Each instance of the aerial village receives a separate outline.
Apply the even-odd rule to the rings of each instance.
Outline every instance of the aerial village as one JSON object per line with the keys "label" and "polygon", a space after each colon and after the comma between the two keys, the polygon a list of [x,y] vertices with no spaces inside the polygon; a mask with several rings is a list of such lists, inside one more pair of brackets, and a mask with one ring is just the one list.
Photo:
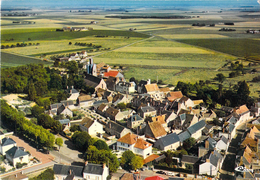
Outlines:
{"label": "aerial village", "polygon": [[[220,179],[220,174],[226,171],[234,171],[233,175],[238,179],[260,179],[260,163],[259,159],[260,151],[260,130],[260,101],[250,108],[245,105],[238,107],[227,107],[223,106],[214,110],[207,108],[202,99],[191,99],[183,95],[182,91],[175,91],[173,86],[153,84],[150,79],[140,80],[137,84],[133,81],[127,82],[124,77],[122,69],[115,68],[103,63],[95,64],[94,59],[88,56],[86,50],[80,53],[74,53],[67,57],[59,58],[59,62],[78,61],[84,64],[83,68],[86,72],[84,82],[89,87],[94,89],[94,94],[85,94],[73,87],[66,87],[70,96],[67,100],[51,105],[45,113],[52,117],[61,116],[65,118],[58,120],[63,126],[63,136],[69,138],[74,134],[69,129],[74,125],[78,125],[81,131],[85,131],[92,137],[104,140],[119,160],[124,152],[129,151],[142,158],[142,166],[124,173],[117,177],[112,175],[112,179],[129,180],[143,179],[150,180],[173,179]],[[55,175],[55,179],[94,179],[105,180],[109,175],[108,166],[92,163],[86,161],[84,166],[80,166],[56,163],[53,168]],[[29,154],[17,146],[13,139],[3,136],[0,145],[0,151],[14,166],[20,161],[27,163]],[[75,120],[71,118],[75,110],[82,112],[85,116]],[[144,178],[144,174],[147,170],[154,172]],[[221,111],[223,116],[219,117],[215,111]]]}

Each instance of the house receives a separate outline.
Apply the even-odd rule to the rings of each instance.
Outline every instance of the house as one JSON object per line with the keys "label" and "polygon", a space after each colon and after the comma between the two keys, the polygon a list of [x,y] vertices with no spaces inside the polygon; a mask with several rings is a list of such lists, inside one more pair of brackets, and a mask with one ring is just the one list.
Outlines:
{"label": "house", "polygon": [[159,88],[159,91],[163,93],[164,93],[164,97],[167,97],[167,94],[171,93],[170,92],[170,88],[168,87],[162,87],[164,88]]}
{"label": "house", "polygon": [[106,133],[107,133],[113,136],[114,135],[117,137],[115,138],[120,138],[127,134],[128,133],[132,132],[131,131],[123,126],[120,125],[112,121],[109,121],[106,126],[105,129]]}
{"label": "house", "polygon": [[182,109],[192,109],[194,106],[194,102],[189,98],[185,96],[183,96],[178,102],[178,111],[180,111]]}
{"label": "house", "polygon": [[115,91],[116,89],[116,84],[119,83],[120,79],[119,81],[119,78],[112,77],[108,77],[105,82],[106,82],[107,86],[107,90],[108,89],[112,91]]}
{"label": "house", "polygon": [[85,51],[81,51],[79,54],[79,57],[82,59],[87,57],[87,51],[83,50]]}
{"label": "house", "polygon": [[116,94],[113,98],[113,100],[112,101],[115,106],[120,103],[122,103],[126,104],[130,102],[131,100],[131,96],[122,94]]}
{"label": "house", "polygon": [[172,133],[170,134],[169,134],[160,138],[155,142],[154,147],[161,150],[165,151],[170,150],[175,150],[179,147],[180,143],[179,141],[180,141],[179,137],[176,133]]}
{"label": "house", "polygon": [[242,122],[243,122],[249,119],[250,117],[250,112],[246,105],[244,105],[240,106],[241,107],[235,109],[234,111],[239,117],[239,121]]}
{"label": "house", "polygon": [[90,75],[91,74],[87,74],[84,80],[84,82],[86,85],[91,87],[95,89],[95,91],[98,91],[96,90],[100,88],[103,89],[107,89],[106,84],[104,80],[98,77]]}
{"label": "house", "polygon": [[163,127],[159,122],[148,122],[148,124],[145,129],[145,136],[149,138],[155,139],[159,139],[161,137],[165,136],[167,133]]}
{"label": "house", "polygon": [[96,111],[97,113],[103,116],[105,116],[105,113],[109,106],[103,103],[100,105],[99,105]]}
{"label": "house", "polygon": [[16,143],[12,138],[6,137],[1,140],[0,148],[0,152],[3,156],[4,155],[6,154],[6,150],[7,151],[13,147],[16,146]]}
{"label": "house", "polygon": [[167,98],[170,102],[177,101],[179,101],[183,96],[182,92],[180,91],[174,91],[169,93],[168,92]]}
{"label": "house", "polygon": [[205,120],[202,120],[190,126],[187,130],[191,135],[191,137],[192,137],[197,140],[198,139],[202,136],[202,131],[205,126],[206,125]]}
{"label": "house", "polygon": [[137,87],[137,92],[140,94],[142,94],[146,92],[145,85],[150,84],[151,84],[151,80],[149,78],[147,81],[143,80],[140,81]]}
{"label": "house", "polygon": [[109,170],[107,166],[105,165],[107,164],[98,164],[88,163],[88,161],[86,161],[85,166],[83,172],[83,178],[86,179],[104,180],[106,180],[108,175],[109,175]]}
{"label": "house", "polygon": [[156,100],[160,100],[164,98],[165,97],[163,92],[160,91],[157,84],[153,83],[155,84],[146,84],[145,87],[145,93],[150,94],[153,99]]}
{"label": "house", "polygon": [[186,165],[191,165],[193,166],[192,170],[193,170],[192,174],[194,174],[195,169],[194,165],[195,167],[195,163],[196,165],[200,159],[198,156],[183,155],[181,159],[182,167],[186,168]]}
{"label": "house", "polygon": [[228,147],[228,142],[229,142],[227,138],[224,136],[222,136],[220,140],[216,143],[216,149],[221,151],[222,150],[226,150]]}
{"label": "house", "polygon": [[257,139],[256,140],[258,139],[260,135],[260,131],[254,126],[253,126],[248,134],[249,137],[253,139]]}
{"label": "house", "polygon": [[156,116],[156,109],[148,104],[148,106],[142,107],[140,108],[139,113],[142,118],[145,118],[149,116],[153,117]]}
{"label": "house", "polygon": [[187,131],[183,131],[182,133],[178,134],[178,136],[180,140],[181,143],[179,144],[181,144],[187,139],[191,137],[190,133]]}
{"label": "house", "polygon": [[103,67],[107,65],[103,62],[102,62],[96,65],[97,76],[98,75],[100,75],[100,73]]}
{"label": "house", "polygon": [[131,173],[124,173],[120,178],[119,180],[139,180],[138,175]]}
{"label": "house", "polygon": [[105,116],[111,120],[120,120],[124,119],[124,116],[121,112],[121,111],[112,107],[109,107],[105,112]]}
{"label": "house", "polygon": [[118,82],[115,86],[115,91],[125,94],[131,94],[135,92],[135,82],[127,82],[122,81]]}
{"label": "house", "polygon": [[71,88],[67,88],[67,92],[71,95],[70,96],[67,100],[73,100],[71,101],[77,100],[77,99],[79,96],[79,92],[75,89],[74,89],[73,85]]}
{"label": "house", "polygon": [[216,150],[211,153],[210,152],[209,158],[206,159],[206,162],[203,163],[199,165],[199,174],[207,174],[211,176],[216,176],[219,169],[220,163],[222,159],[222,157]]}
{"label": "house", "polygon": [[171,122],[172,121],[177,118],[177,116],[175,112],[173,111],[171,112],[167,112],[165,119],[165,123],[166,121],[168,128],[170,126]]}
{"label": "house", "polygon": [[117,78],[121,81],[122,81],[126,80],[124,79],[124,75],[118,71],[116,70],[111,70],[107,72],[104,72],[103,77],[106,78],[112,77]]}
{"label": "house", "polygon": [[167,123],[165,121],[165,116],[166,116],[164,113],[163,115],[159,115],[159,116],[152,117],[152,122],[156,122],[156,121],[160,123],[160,125],[161,123],[164,128],[168,127],[167,126]]}
{"label": "house", "polygon": [[57,109],[57,115],[61,115],[60,114],[64,115],[64,117],[70,116],[68,117],[73,117],[73,113],[68,107],[63,104]]}
{"label": "house", "polygon": [[147,142],[143,139],[137,135],[130,133],[129,133],[125,135],[124,136],[117,140],[117,150],[123,152],[129,150],[138,155],[143,156],[144,159],[150,155],[152,154],[152,144],[151,144]]}
{"label": "house", "polygon": [[21,163],[28,163],[29,161],[29,154],[20,148],[21,147],[14,146],[12,148],[7,151],[6,152],[6,159],[15,167],[18,162]]}
{"label": "house", "polygon": [[176,129],[185,130],[192,125],[198,122],[198,120],[197,116],[191,114],[183,113],[176,117],[177,118],[169,123],[172,128],[172,129]]}
{"label": "house", "polygon": [[60,101],[61,105],[63,104],[68,108],[71,110],[77,109],[76,108],[74,104],[77,102],[73,100],[63,100],[65,101]]}
{"label": "house", "polygon": [[83,94],[81,93],[77,99],[77,105],[80,107],[89,107],[93,105],[94,101],[90,95]]}
{"label": "house", "polygon": [[53,168],[54,174],[54,178],[55,180],[59,180],[70,179],[74,180],[75,179],[79,180],[83,180],[83,174],[84,166],[67,165],[59,164],[54,164]]}
{"label": "house", "polygon": [[75,61],[80,60],[80,58],[78,54],[76,53],[72,53],[71,55],[70,53],[69,61]]}
{"label": "house", "polygon": [[135,114],[131,116],[127,119],[127,127],[130,129],[134,129],[144,122],[144,119],[137,114]]}
{"label": "house", "polygon": [[58,120],[59,122],[62,126],[66,126],[70,127],[70,120],[68,119],[61,119],[63,120]]}
{"label": "house", "polygon": [[253,112],[255,117],[256,117],[260,116],[260,102],[256,102],[258,103],[255,103],[255,105],[251,107],[251,111]]}
{"label": "house", "polygon": [[217,117],[216,113],[213,111],[211,110],[207,113],[202,113],[202,117],[199,119],[203,119],[207,121],[213,121],[213,119]]}
{"label": "house", "polygon": [[81,130],[86,132],[90,135],[97,135],[99,132],[100,134],[104,133],[103,129],[103,125],[99,123],[96,119],[94,120],[91,119],[87,117],[85,117],[82,121],[79,126]]}
{"label": "house", "polygon": [[98,164],[88,163],[88,161],[86,161],[85,166],[66,165],[58,164],[54,164],[53,168],[55,180],[64,180],[62,179],[70,180],[68,179],[75,180],[73,179],[82,180],[86,179],[95,180],[106,180],[107,176],[109,175],[109,171],[107,166],[105,165],[107,164]]}

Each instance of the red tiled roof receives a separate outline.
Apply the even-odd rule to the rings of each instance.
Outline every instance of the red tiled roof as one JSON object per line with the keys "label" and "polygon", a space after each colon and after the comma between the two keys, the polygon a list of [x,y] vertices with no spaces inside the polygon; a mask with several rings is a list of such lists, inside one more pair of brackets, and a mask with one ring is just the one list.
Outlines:
{"label": "red tiled roof", "polygon": [[152,176],[154,177],[148,177],[144,179],[146,180],[163,180],[165,179],[159,176]]}
{"label": "red tiled roof", "polygon": [[140,138],[138,138],[134,147],[139,149],[143,149],[143,150],[153,145]]}
{"label": "red tiled roof", "polygon": [[161,156],[154,154],[151,155],[147,157],[147,158],[143,160],[143,164],[145,164],[154,160],[159,157]]}
{"label": "red tiled roof", "polygon": [[138,137],[138,136],[131,133],[129,133],[127,134],[119,139],[118,138],[118,142],[120,142],[132,145],[133,144],[135,144]]}
{"label": "red tiled roof", "polygon": [[181,91],[172,91],[174,92],[170,92],[170,97],[168,97],[169,102],[170,101],[174,101],[175,100],[183,97],[183,95]]}
{"label": "red tiled roof", "polygon": [[235,112],[239,115],[243,114],[244,113],[249,111],[249,110],[246,105],[244,105],[240,106],[238,109],[237,108]]}
{"label": "red tiled roof", "polygon": [[163,136],[167,134],[167,133],[163,127],[160,123],[156,121],[157,122],[148,123],[149,126],[155,138]]}
{"label": "red tiled roof", "polygon": [[145,85],[145,87],[147,92],[159,91],[159,89],[157,85],[158,84],[149,84]]}
{"label": "red tiled roof", "polygon": [[110,72],[105,72],[104,75],[104,77],[116,77],[117,76],[119,72],[117,71],[108,71]]}

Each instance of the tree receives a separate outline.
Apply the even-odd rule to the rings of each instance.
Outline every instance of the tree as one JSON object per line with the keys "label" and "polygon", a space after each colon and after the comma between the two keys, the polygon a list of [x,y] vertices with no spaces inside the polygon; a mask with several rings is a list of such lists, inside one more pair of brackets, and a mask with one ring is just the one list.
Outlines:
{"label": "tree", "polygon": [[128,150],[126,151],[122,154],[122,157],[120,162],[121,166],[124,166],[125,168],[129,168],[131,161],[135,156],[135,155],[132,151]]}
{"label": "tree", "polygon": [[118,167],[119,167],[119,163],[117,158],[115,154],[112,154],[110,150],[99,150],[94,146],[89,146],[88,150],[85,153],[85,157],[89,162],[98,164],[105,163],[109,163],[109,171],[112,172],[116,172]]}
{"label": "tree", "polygon": [[36,92],[34,84],[32,81],[30,81],[28,87],[28,96],[29,100],[30,100],[34,101],[36,98]]}
{"label": "tree", "polygon": [[29,180],[54,180],[55,179],[54,175],[54,171],[51,169],[47,169],[39,175]]}
{"label": "tree", "polygon": [[121,110],[125,110],[126,108],[126,104],[124,103],[121,103],[117,104],[117,107]]}
{"label": "tree", "polygon": [[71,43],[73,42],[69,42],[69,45],[73,44]]}
{"label": "tree", "polygon": [[143,165],[143,158],[139,156],[134,156],[136,157],[132,158],[130,163],[131,169],[135,170],[141,168]]}
{"label": "tree", "polygon": [[71,132],[80,131],[80,129],[79,125],[72,125],[70,128],[70,130]]}
{"label": "tree", "polygon": [[63,139],[61,138],[57,138],[55,139],[55,143],[58,147],[59,145],[59,149],[60,151],[60,147],[64,146],[63,145]]}
{"label": "tree", "polygon": [[106,142],[101,140],[97,140],[93,145],[99,150],[103,150],[101,149],[105,150],[109,150],[109,148]]}
{"label": "tree", "polygon": [[218,73],[214,79],[220,82],[221,83],[223,83],[226,78],[222,73]]}
{"label": "tree", "polygon": [[75,132],[72,137],[72,141],[76,146],[79,150],[84,152],[85,151],[89,148],[90,145],[93,145],[94,141],[93,143],[94,139],[86,132]]}
{"label": "tree", "polygon": [[36,105],[34,106],[33,106],[31,111],[33,116],[37,118],[38,119],[40,114],[44,113],[44,108],[40,106]]}
{"label": "tree", "polygon": [[188,150],[196,144],[196,140],[192,137],[191,137],[187,139],[183,142],[184,149]]}

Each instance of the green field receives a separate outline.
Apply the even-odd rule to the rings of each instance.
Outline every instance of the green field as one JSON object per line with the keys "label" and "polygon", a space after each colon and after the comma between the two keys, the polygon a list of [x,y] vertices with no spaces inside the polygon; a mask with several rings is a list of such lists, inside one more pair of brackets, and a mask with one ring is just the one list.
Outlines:
{"label": "green field", "polygon": [[38,59],[27,57],[11,54],[3,52],[1,52],[1,68],[12,67],[28,64],[35,63],[35,64],[39,64],[39,63],[47,65],[51,65],[53,63],[43,61]]}
{"label": "green field", "polygon": [[89,31],[73,32],[59,32],[54,29],[38,29],[34,30],[26,29],[22,30],[18,29],[13,29],[15,30],[2,30],[1,35],[1,42],[5,42],[13,37],[14,41],[12,42],[21,42],[28,41],[28,37],[29,38],[34,41],[47,40],[68,40],[80,38],[89,36],[93,36],[97,35],[102,36],[114,36],[135,37],[146,38],[150,37],[148,35],[130,31],[112,30],[93,30]]}
{"label": "green field", "polygon": [[260,50],[259,52],[260,46],[260,45],[259,41],[251,39],[200,39],[198,40],[191,39],[187,40],[177,40],[177,41],[185,43],[192,45],[203,47],[205,48],[214,50],[228,54],[234,55],[235,56],[242,57],[249,56],[247,57],[254,56],[260,56]]}

